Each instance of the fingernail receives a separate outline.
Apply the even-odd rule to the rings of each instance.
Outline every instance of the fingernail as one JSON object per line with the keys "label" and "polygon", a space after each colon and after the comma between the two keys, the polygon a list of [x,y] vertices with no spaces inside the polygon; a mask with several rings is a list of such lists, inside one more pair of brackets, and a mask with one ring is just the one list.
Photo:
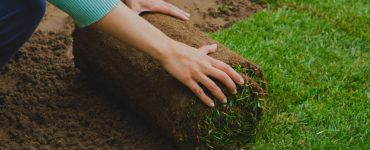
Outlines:
{"label": "fingernail", "polygon": [[227,103],[227,98],[224,98],[223,101],[223,103]]}
{"label": "fingernail", "polygon": [[217,44],[216,44],[209,45],[213,48],[217,48],[218,45]]}
{"label": "fingernail", "polygon": [[237,90],[235,89],[233,92],[233,94],[237,94]]}
{"label": "fingernail", "polygon": [[244,79],[242,77],[239,82],[239,84],[244,84]]}
{"label": "fingernail", "polygon": [[188,13],[185,14],[189,17],[192,16]]}
{"label": "fingernail", "polygon": [[211,102],[210,105],[211,107],[215,107],[215,103],[213,102]]}

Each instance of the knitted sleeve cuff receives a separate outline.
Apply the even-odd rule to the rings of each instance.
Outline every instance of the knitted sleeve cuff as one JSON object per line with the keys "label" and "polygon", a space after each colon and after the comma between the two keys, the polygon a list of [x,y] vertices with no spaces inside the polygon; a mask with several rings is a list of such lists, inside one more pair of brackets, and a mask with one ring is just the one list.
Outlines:
{"label": "knitted sleeve cuff", "polygon": [[57,7],[64,11],[71,16],[74,20],[78,27],[85,27],[90,25],[98,21],[105,16],[119,4],[120,0],[49,0],[49,2],[53,4]]}

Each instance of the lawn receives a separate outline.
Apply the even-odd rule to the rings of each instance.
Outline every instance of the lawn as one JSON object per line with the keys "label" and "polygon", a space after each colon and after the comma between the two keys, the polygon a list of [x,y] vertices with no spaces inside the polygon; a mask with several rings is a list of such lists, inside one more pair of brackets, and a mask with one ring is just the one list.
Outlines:
{"label": "lawn", "polygon": [[269,96],[264,118],[259,124],[256,136],[251,144],[251,149],[370,149],[370,91],[369,87],[370,79],[370,11],[370,0],[282,0],[278,2],[269,0],[269,8],[256,14],[250,18],[235,24],[226,30],[216,33],[210,33],[212,37],[224,44],[246,58],[255,62],[261,66],[265,72],[269,88]]}

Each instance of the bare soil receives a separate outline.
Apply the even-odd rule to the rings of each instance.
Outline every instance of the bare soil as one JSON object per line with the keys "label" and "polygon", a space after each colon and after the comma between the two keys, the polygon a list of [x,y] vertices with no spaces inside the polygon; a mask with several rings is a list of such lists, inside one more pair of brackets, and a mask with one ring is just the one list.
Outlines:
{"label": "bare soil", "polygon": [[191,15],[191,22],[203,31],[216,31],[224,28],[229,26],[234,22],[252,15],[257,11],[263,9],[265,5],[257,2],[257,0],[165,0],[190,13]]}
{"label": "bare soil", "polygon": [[[48,6],[47,13],[42,23],[37,31],[0,73],[0,149],[37,148],[47,149],[58,148],[74,148],[109,149],[115,148],[126,149],[177,149],[169,141],[128,110],[124,109],[113,100],[97,90],[88,83],[86,79],[74,65],[72,53],[72,39],[71,34],[74,28],[72,21],[68,16],[51,6]],[[219,29],[232,22],[250,15],[264,6],[245,0],[232,0],[233,4],[240,9],[233,9],[233,13],[213,13],[219,8],[229,4],[225,1],[214,0],[209,3],[194,1],[169,0],[175,4],[188,10],[193,14],[192,18],[197,26],[205,31],[211,31]],[[209,18],[199,20],[195,18]]]}

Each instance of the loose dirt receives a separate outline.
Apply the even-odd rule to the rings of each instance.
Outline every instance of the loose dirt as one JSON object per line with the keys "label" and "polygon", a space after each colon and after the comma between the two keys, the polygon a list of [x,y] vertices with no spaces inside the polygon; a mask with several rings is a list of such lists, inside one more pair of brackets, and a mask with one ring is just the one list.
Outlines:
{"label": "loose dirt", "polygon": [[216,31],[226,27],[230,25],[234,22],[252,15],[257,11],[262,9],[266,6],[256,1],[258,0],[165,0],[190,13],[191,15],[191,22],[200,29],[204,31]]}
{"label": "loose dirt", "polygon": [[[9,63],[4,68],[0,74],[0,149],[37,148],[72,148],[111,149],[115,148],[130,149],[176,149],[173,145],[166,139],[128,110],[123,108],[110,98],[93,88],[75,66],[72,57],[72,41],[71,34],[74,28],[72,21],[67,15],[48,5],[47,14],[38,30]],[[213,5],[209,6],[208,0],[200,2],[177,1],[171,0],[176,4],[190,11],[195,24],[205,31],[217,30],[229,23],[252,14],[263,6],[252,2],[241,0],[231,0],[239,9],[230,14],[224,13],[211,13],[219,8],[229,4],[225,1],[212,1]],[[222,23],[211,22],[213,20],[223,20]],[[239,6],[242,4],[252,4],[248,5]],[[232,14],[240,14],[239,17]],[[250,8],[252,11],[243,8]],[[195,19],[204,18],[204,14],[206,19]]]}

